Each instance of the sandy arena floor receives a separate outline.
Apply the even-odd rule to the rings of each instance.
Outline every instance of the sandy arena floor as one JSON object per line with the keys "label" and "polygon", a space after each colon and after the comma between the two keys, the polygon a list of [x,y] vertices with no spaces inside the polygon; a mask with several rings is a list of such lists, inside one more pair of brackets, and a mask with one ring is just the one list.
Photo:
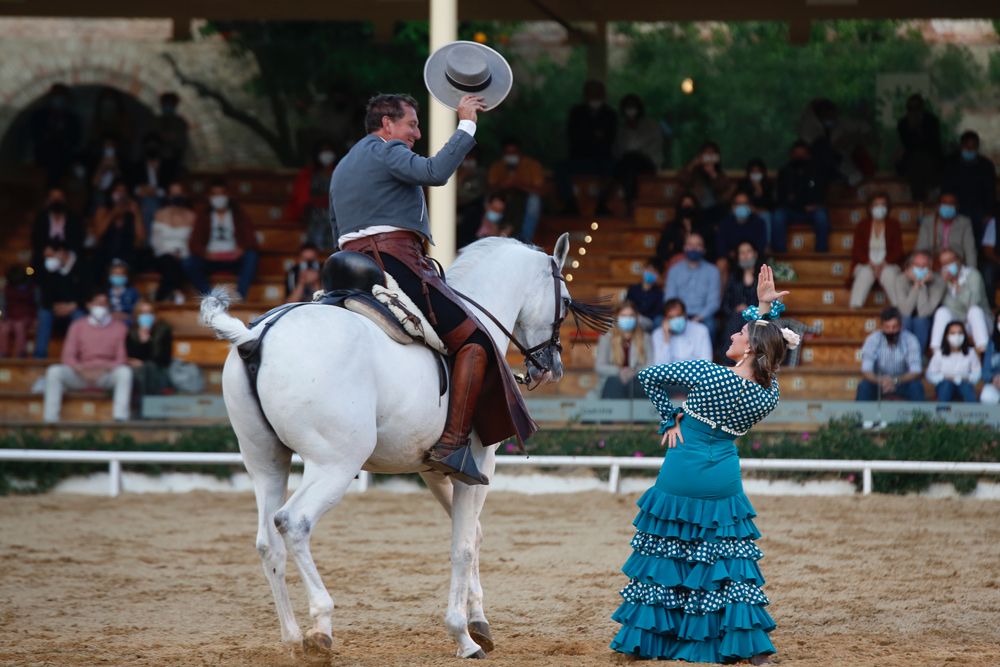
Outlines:
{"label": "sandy arena floor", "polygon": [[[112,499],[58,495],[0,498],[0,665],[285,666],[304,662],[280,645],[271,596],[253,547],[255,511],[251,495],[196,494],[131,496]],[[765,558],[762,565],[778,629],[772,634],[781,666],[998,667],[1000,659],[1000,502],[874,496],[826,498],[756,497]],[[627,556],[634,497],[588,494],[530,497],[497,493],[487,501],[482,569],[487,605],[497,646],[489,661],[498,666],[578,667],[625,664],[606,647],[617,626],[609,618],[625,580],[616,570]],[[376,493],[351,497],[320,524],[312,542],[316,559],[336,602],[333,666],[459,665],[442,623],[448,583],[447,551],[448,529],[443,514],[429,496]],[[289,579],[300,622],[306,628],[307,606],[296,572]]]}

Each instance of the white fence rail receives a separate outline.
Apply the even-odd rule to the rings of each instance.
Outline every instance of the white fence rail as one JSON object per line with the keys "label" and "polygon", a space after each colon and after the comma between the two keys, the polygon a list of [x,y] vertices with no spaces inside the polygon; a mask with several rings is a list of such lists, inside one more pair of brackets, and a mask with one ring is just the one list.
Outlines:
{"label": "white fence rail", "polygon": [[[122,492],[122,464],[219,465],[242,465],[241,455],[237,453],[100,451],[21,449],[0,449],[0,461],[30,461],[90,463],[107,463],[109,472],[109,496],[116,497]],[[872,473],[1000,474],[1000,463],[856,460],[764,459],[741,459],[741,468],[745,470],[854,472],[862,474],[862,494],[869,495],[873,488]],[[519,456],[504,455],[496,457],[498,466],[609,468],[608,490],[614,494],[620,491],[621,471],[627,469],[658,469],[663,461],[657,457],[643,458],[596,456]],[[363,492],[369,488],[371,475],[363,471],[358,478],[358,489]],[[302,464],[301,459],[295,454],[292,464]]]}

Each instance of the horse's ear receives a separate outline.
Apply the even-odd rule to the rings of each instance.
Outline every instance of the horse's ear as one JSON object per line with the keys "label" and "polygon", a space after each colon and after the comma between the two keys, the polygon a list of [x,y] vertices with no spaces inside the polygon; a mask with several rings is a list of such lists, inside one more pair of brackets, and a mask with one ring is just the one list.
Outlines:
{"label": "horse's ear", "polygon": [[569,234],[565,231],[558,239],[554,247],[553,256],[560,271],[563,269],[566,260],[569,253],[570,247]]}

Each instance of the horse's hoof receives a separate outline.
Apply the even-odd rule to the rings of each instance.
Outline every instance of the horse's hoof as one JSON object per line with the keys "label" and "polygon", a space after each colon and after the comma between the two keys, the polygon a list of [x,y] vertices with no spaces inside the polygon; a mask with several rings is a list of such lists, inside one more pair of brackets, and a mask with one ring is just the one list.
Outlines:
{"label": "horse's hoof", "polygon": [[479,621],[475,621],[468,624],[468,630],[471,637],[477,644],[481,646],[483,651],[490,653],[496,648],[491,633],[490,626],[487,622]]}
{"label": "horse's hoof", "polygon": [[483,659],[487,658],[487,654],[481,649],[475,653],[467,657],[471,659]]}
{"label": "horse's hoof", "polygon": [[313,631],[306,634],[302,641],[302,646],[306,655],[310,657],[324,657],[330,655],[332,651],[332,638],[324,633],[316,631]]}

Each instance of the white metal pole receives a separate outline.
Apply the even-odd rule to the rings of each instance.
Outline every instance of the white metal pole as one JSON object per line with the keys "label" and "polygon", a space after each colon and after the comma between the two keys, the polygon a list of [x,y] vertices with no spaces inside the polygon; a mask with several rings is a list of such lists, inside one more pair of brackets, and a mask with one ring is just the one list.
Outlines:
{"label": "white metal pole", "polygon": [[609,492],[616,494],[620,492],[620,467],[617,463],[610,466],[609,479]]}
{"label": "white metal pole", "polygon": [[[450,265],[456,255],[456,217],[457,195],[456,180],[453,176],[444,186],[428,188],[429,196],[430,229],[435,243],[430,253],[445,267]],[[457,39],[457,0],[430,0],[430,52]],[[457,114],[429,97],[429,129],[428,148],[429,154],[433,154],[443,146],[455,131],[457,124]]]}
{"label": "white metal pole", "polygon": [[863,495],[871,495],[873,488],[872,467],[865,467],[863,470]]}
{"label": "white metal pole", "polygon": [[121,463],[118,459],[112,459],[109,463],[109,496],[114,498],[119,496],[122,488],[121,478],[122,474]]}

